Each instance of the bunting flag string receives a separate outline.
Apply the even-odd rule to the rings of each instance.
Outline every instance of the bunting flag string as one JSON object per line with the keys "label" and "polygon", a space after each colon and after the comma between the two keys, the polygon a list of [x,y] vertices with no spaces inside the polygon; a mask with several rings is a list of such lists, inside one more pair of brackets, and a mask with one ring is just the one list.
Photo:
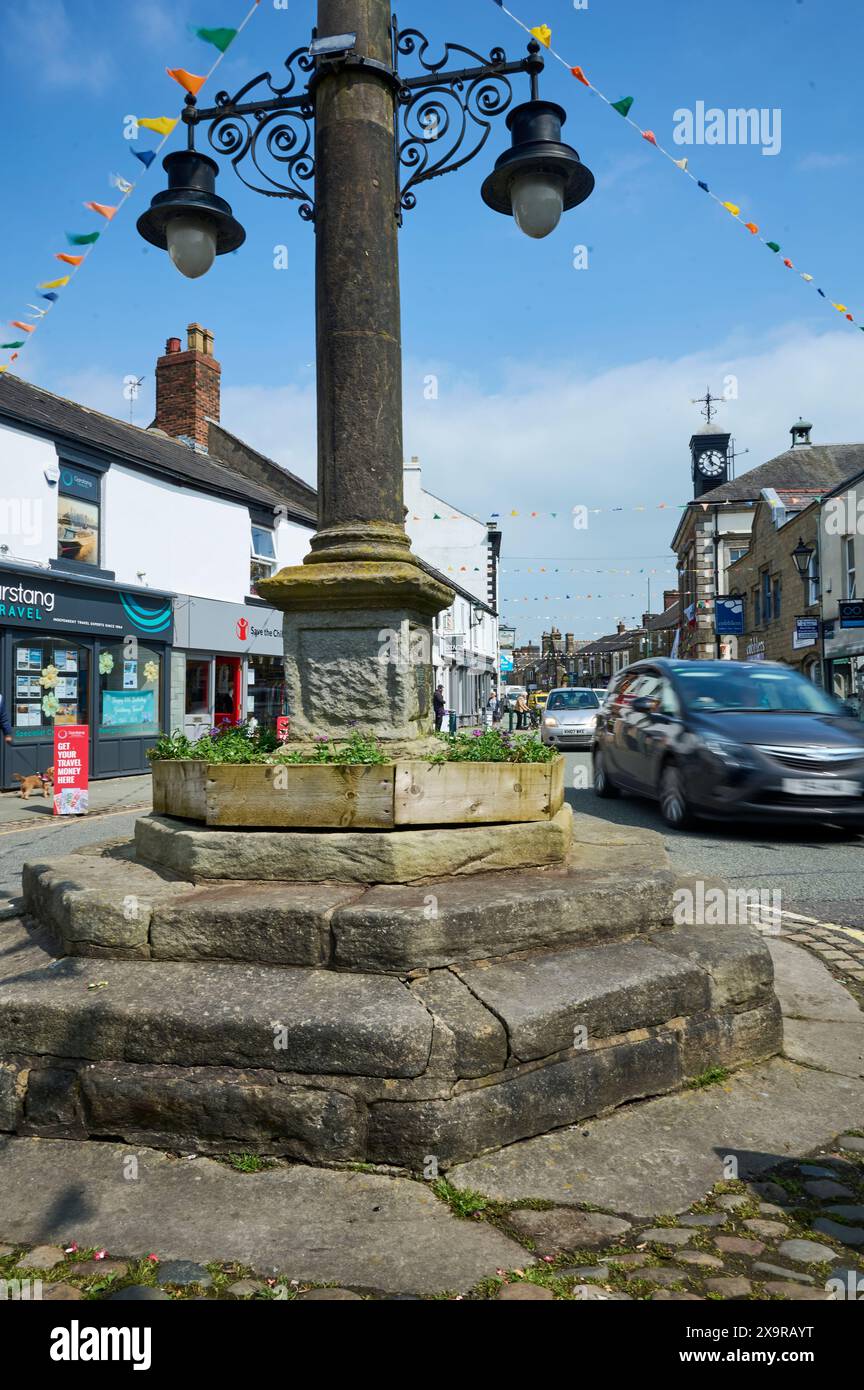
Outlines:
{"label": "bunting flag string", "polygon": [[[691,501],[678,504],[665,501],[635,504],[595,507],[582,505],[553,511],[521,509],[515,508],[488,512],[490,520],[555,520],[571,525],[576,517],[631,513],[642,513],[654,510],[684,510],[697,504]],[[712,502],[711,506],[732,508],[738,510],[753,507],[752,499],[727,499]],[[455,514],[447,515],[434,512],[430,515],[411,514],[414,522],[430,521],[462,520]]]}
{"label": "bunting flag string", "polygon": [[[101,231],[88,232],[66,232],[66,239],[69,246],[85,248],[81,254],[55,253],[56,259],[72,267],[72,273],[37,284],[39,295],[49,307],[42,309],[27,305],[36,312],[36,323],[30,325],[13,319],[11,325],[30,335],[61,299],[58,291],[65,289],[84,264],[102,235]],[[181,68],[166,67],[166,73],[188,93],[196,96],[223,60],[227,49],[245,28],[259,7],[260,0],[252,0],[251,6],[237,28],[204,28],[189,26],[192,36],[212,45],[219,51],[205,75],[198,75]],[[150,131],[161,137],[155,149],[131,149],[131,154],[148,170],[178,125],[180,117],[164,116],[139,117],[134,121],[138,129]],[[114,206],[91,200],[83,202],[83,207],[111,224],[135,190],[136,184],[119,174],[111,173],[107,182],[120,193],[120,200]],[[7,371],[18,355],[18,349],[30,343],[29,338],[0,345],[0,350],[16,349],[8,362],[0,365],[0,374]]]}
{"label": "bunting flag string", "polygon": [[[585,86],[610,108],[618,113],[638,134],[642,139],[651,144],[673,165],[687,176],[703,192],[753,236],[776,255],[782,250],[781,245],[775,241],[765,239],[760,233],[759,225],[752,221],[744,221],[738,204],[723,199],[711,190],[710,186],[689,170],[688,159],[677,158],[660,144],[653,131],[643,128],[629,115],[635,98],[628,96],[613,101],[589,79],[583,68],[572,63],[552,47],[552,34],[548,25],[529,27],[500,0],[493,0],[494,4],[528,35],[538,39],[555,59],[581,84]],[[821,288],[816,292],[858,329],[864,333],[864,324],[858,322],[847,306],[831,300]],[[781,263],[809,285],[814,282],[814,276],[797,270],[791,258],[783,257]]]}

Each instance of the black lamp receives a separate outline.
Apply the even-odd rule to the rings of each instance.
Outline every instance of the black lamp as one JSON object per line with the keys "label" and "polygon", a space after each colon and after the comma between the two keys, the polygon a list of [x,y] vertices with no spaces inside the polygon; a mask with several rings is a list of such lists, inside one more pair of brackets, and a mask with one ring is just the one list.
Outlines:
{"label": "black lamp", "polygon": [[561,128],[566,119],[566,111],[556,103],[537,99],[525,103],[511,110],[506,122],[512,137],[512,147],[497,159],[493,172],[484,181],[481,191],[484,202],[497,212],[513,216],[518,226],[526,235],[539,239],[551,233],[557,226],[563,212],[583,202],[592,192],[595,180],[591,171],[581,163],[578,153],[561,140]]}
{"label": "black lamp", "polygon": [[154,196],[149,209],[138,218],[137,229],[145,240],[168,252],[177,269],[188,278],[196,278],[207,272],[216,256],[235,250],[245,241],[245,230],[233,216],[230,205],[215,194],[215,180],[219,167],[213,159],[192,149],[169,153],[162,162],[168,176],[168,189]]}
{"label": "black lamp", "polygon": [[791,553],[791,557],[802,580],[807,578],[811,560],[814,553],[815,547],[807,545],[802,538],[799,537],[798,544]]}

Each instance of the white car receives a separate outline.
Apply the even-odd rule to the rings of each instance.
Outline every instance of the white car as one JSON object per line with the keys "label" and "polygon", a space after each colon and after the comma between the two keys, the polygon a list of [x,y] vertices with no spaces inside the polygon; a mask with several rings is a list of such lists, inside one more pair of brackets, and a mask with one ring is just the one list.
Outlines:
{"label": "white car", "polygon": [[540,729],[541,739],[544,744],[561,748],[590,748],[594,737],[597,715],[601,702],[596,690],[588,687],[554,688],[549,694],[541,720]]}

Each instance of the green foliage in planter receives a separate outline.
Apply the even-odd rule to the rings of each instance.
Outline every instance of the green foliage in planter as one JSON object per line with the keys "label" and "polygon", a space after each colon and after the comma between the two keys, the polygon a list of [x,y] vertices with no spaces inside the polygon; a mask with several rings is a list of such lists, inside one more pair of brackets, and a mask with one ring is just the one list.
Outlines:
{"label": "green foliage in planter", "polygon": [[[391,762],[392,756],[385,746],[373,733],[354,730],[348,739],[336,742],[325,736],[317,737],[312,748],[297,749],[279,743],[273,733],[243,724],[213,729],[209,734],[195,741],[178,732],[160,735],[147,755],[152,761],[192,761],[210,763],[316,765],[379,765]],[[497,729],[479,729],[440,736],[442,750],[429,759],[431,763],[465,762],[549,763],[557,756],[553,748],[545,746],[531,735],[512,735]]]}
{"label": "green foliage in planter", "polygon": [[528,763],[550,763],[557,755],[555,748],[543,744],[531,734],[513,734],[493,728],[458,731],[455,735],[440,734],[444,746],[441,753],[430,760],[435,763],[475,761],[480,762]]}

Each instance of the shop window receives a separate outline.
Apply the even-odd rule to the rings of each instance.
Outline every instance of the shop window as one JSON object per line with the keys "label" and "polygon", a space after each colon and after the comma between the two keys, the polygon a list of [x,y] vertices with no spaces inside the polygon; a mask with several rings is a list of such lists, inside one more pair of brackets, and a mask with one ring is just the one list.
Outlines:
{"label": "shop window", "polygon": [[37,639],[24,639],[13,644],[14,701],[12,722],[15,740],[52,739],[55,725],[79,725],[88,723],[88,688],[89,652],[84,648],[63,646]]}
{"label": "shop window", "polygon": [[133,641],[101,646],[98,659],[100,725],[99,734],[107,736],[136,736],[156,734],[160,728],[160,689],[162,662],[159,652]]}
{"label": "shop window", "polygon": [[814,550],[809,563],[807,579],[808,606],[812,605],[818,602],[820,597],[820,592],[818,558],[818,553]]}
{"label": "shop window", "polygon": [[61,461],[58,488],[58,559],[99,568],[100,562],[100,475]]}
{"label": "shop window", "polygon": [[253,593],[259,580],[271,577],[276,570],[276,562],[275,541],[273,532],[253,524],[251,528],[251,575],[250,586]]}
{"label": "shop window", "polygon": [[249,655],[247,673],[247,714],[256,721],[259,726],[275,731],[276,719],[285,712],[285,685],[283,660],[275,655]]}
{"label": "shop window", "polygon": [[210,663],[209,659],[197,659],[187,658],[186,667],[185,698],[185,715],[209,715],[210,711],[209,685]]}

